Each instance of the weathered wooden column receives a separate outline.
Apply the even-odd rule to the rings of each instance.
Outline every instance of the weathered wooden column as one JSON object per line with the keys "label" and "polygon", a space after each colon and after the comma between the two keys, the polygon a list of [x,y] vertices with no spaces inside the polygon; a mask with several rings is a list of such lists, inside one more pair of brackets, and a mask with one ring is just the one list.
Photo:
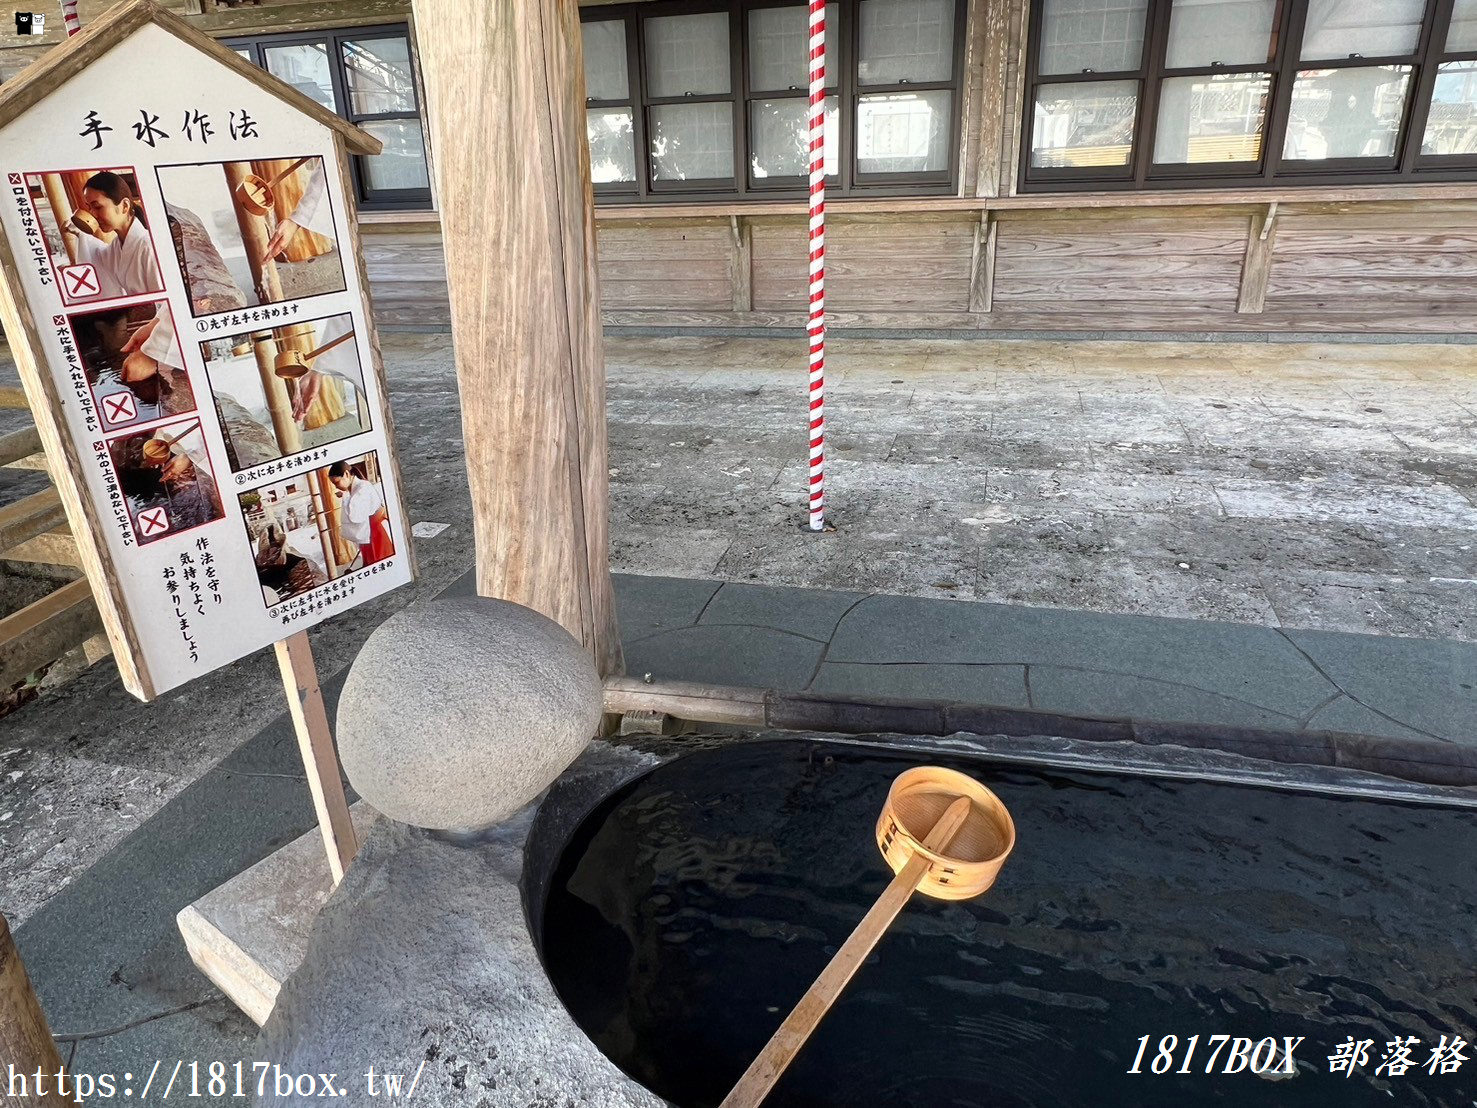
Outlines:
{"label": "weathered wooden column", "polygon": [[[0,914],[0,1106],[20,1108],[58,1108],[72,1101],[59,1093],[57,1076],[63,1067],[56,1046],[15,945],[6,918]],[[24,1087],[17,1081],[12,1097],[8,1069],[12,1065],[17,1075],[23,1075]],[[37,1095],[37,1068],[43,1073],[46,1095]]]}
{"label": "weathered wooden column", "polygon": [[475,528],[479,592],[527,605],[560,622],[592,651],[603,674],[620,672],[621,660],[608,561],[608,478],[603,351],[599,311],[580,28],[576,0],[528,0],[467,3],[463,0],[413,0],[437,183]]}

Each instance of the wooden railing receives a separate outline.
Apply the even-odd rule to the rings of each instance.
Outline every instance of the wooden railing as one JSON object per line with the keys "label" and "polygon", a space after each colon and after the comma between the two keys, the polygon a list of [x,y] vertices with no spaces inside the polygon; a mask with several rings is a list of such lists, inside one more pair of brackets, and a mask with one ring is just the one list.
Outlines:
{"label": "wooden railing", "polygon": [[[87,579],[79,577],[56,588],[46,596],[0,620],[0,690],[7,689],[76,648],[81,647],[89,664],[107,655],[109,649]],[[75,568],[80,565],[76,544],[69,531],[56,489],[48,487],[0,507],[0,561]],[[31,426],[0,436],[0,467],[48,471],[37,430]],[[0,388],[0,409],[28,409],[24,393],[16,387]]]}

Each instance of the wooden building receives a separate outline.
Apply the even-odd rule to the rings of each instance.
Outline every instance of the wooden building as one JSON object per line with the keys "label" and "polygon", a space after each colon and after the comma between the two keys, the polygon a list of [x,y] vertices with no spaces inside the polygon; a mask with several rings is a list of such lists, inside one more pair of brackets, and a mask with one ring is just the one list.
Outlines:
{"label": "wooden building", "polygon": [[[841,0],[830,5],[834,104],[829,139],[828,307],[835,326],[1010,331],[1307,332],[1469,334],[1477,330],[1477,0]],[[653,0],[583,6],[589,126],[596,191],[602,304],[607,325],[671,327],[800,327],[804,322],[805,248],[804,192],[805,7],[790,0]],[[383,140],[387,151],[355,165],[368,265],[382,327],[446,328],[445,276],[415,61],[418,34],[409,0],[313,0],[305,2],[182,0],[175,9]],[[7,35],[0,42],[0,76],[10,76],[63,31],[53,13],[44,40]],[[488,118],[488,142],[519,141]],[[82,0],[83,23],[105,5]]]}

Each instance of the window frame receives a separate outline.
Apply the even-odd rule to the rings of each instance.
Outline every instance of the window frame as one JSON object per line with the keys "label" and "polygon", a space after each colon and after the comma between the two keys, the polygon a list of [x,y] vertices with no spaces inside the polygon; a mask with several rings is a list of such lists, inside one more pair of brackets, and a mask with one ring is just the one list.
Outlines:
{"label": "window frame", "polygon": [[[1371,184],[1470,179],[1477,166],[1477,155],[1421,155],[1419,151],[1438,65],[1447,61],[1477,60],[1477,50],[1445,54],[1434,47],[1444,43],[1455,0],[1427,0],[1417,41],[1411,54],[1299,61],[1310,0],[1277,0],[1272,58],[1264,64],[1168,68],[1167,49],[1173,0],[1148,0],[1145,16],[1144,49],[1137,71],[1041,75],[1041,41],[1046,0],[1030,0],[1019,159],[1021,192],[1115,191],[1210,187],[1244,188],[1330,184]],[[1299,71],[1405,65],[1411,70],[1394,149],[1390,157],[1306,160],[1283,157],[1294,86]],[[1268,73],[1270,78],[1260,159],[1253,163],[1154,163],[1163,82],[1177,77],[1211,75],[1220,73]],[[1031,164],[1037,94],[1041,85],[1136,79],[1139,89],[1128,165],[1105,173],[1101,167],[1036,167]]]}
{"label": "window frame", "polygon": [[[221,38],[221,44],[233,50],[248,50],[252,63],[270,74],[265,61],[265,51],[272,48],[305,45],[322,45],[328,51],[330,78],[336,114],[353,124],[400,119],[416,119],[421,125],[423,151],[428,179],[431,173],[428,128],[422,112],[421,84],[415,57],[415,42],[408,23],[331,28],[318,30]],[[370,113],[353,113],[343,49],[344,42],[398,37],[406,40],[410,62],[415,110],[406,112]],[[358,208],[364,211],[395,211],[428,210],[432,208],[431,187],[411,189],[377,189],[370,186],[363,165],[364,155],[351,155],[349,160],[352,181]]]}
{"label": "window frame", "polygon": [[[808,175],[760,178],[753,176],[751,137],[752,105],[760,101],[794,97],[808,101],[808,83],[797,90],[760,90],[751,86],[749,74],[749,13],[760,8],[806,7],[805,0],[658,0],[654,2],[581,6],[581,23],[625,21],[630,102],[586,99],[586,110],[608,107],[632,108],[637,180],[594,185],[597,203],[639,203],[690,202],[695,200],[776,199],[803,197],[808,193]],[[950,81],[864,86],[857,81],[861,0],[836,0],[842,29],[828,27],[828,57],[840,72],[827,74],[827,95],[838,103],[837,173],[826,177],[829,196],[955,195],[958,187],[966,84],[965,64],[968,17],[967,0],[955,0]],[[944,89],[952,93],[947,167],[940,171],[880,174],[856,172],[856,118],[860,97],[874,93]],[[719,96],[649,98],[646,68],[645,18],[728,11],[731,74],[730,94]],[[649,152],[650,107],[673,103],[714,101],[728,99],[733,107],[734,175],[730,179],[677,182],[655,182]]]}
{"label": "window frame", "polygon": [[1432,28],[1433,42],[1428,64],[1415,83],[1417,87],[1415,111],[1409,123],[1411,136],[1409,159],[1411,172],[1416,174],[1442,168],[1473,171],[1477,171],[1477,153],[1446,155],[1429,155],[1421,153],[1420,146],[1428,123],[1436,79],[1441,65],[1453,62],[1469,62],[1477,64],[1477,46],[1470,50],[1446,52],[1445,47],[1455,6],[1455,0],[1437,0],[1435,19]]}

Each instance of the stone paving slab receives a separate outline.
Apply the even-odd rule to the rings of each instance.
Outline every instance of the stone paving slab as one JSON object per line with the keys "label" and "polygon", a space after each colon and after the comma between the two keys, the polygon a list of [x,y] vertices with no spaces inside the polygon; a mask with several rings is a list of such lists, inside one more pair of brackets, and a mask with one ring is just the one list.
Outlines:
{"label": "stone paving slab", "polygon": [[1295,730],[1337,730],[1377,736],[1477,743],[1477,645],[1465,642],[1314,631],[1293,631],[1231,622],[1135,616],[831,590],[812,590],[619,574],[615,583],[630,671],[663,680],[688,680],[798,691],[908,699],[946,699],[1083,716]]}

